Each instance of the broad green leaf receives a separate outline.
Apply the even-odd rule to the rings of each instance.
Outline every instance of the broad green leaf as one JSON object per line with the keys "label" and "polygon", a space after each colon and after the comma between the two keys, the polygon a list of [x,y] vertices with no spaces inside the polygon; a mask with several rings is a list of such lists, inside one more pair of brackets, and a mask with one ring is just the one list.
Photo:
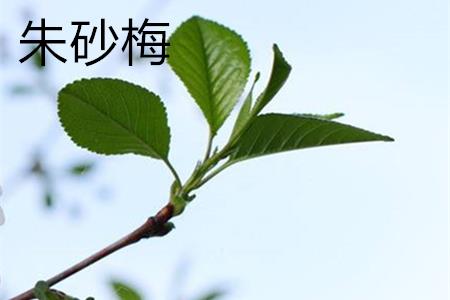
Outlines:
{"label": "broad green leaf", "polygon": [[114,280],[110,282],[110,284],[115,294],[119,300],[140,300],[144,299],[142,297],[135,289],[124,283],[119,281]]}
{"label": "broad green leaf", "polygon": [[244,128],[248,121],[251,117],[251,112],[253,97],[253,90],[256,83],[259,79],[260,75],[259,71],[255,77],[254,81],[250,90],[248,94],[243,103],[236,120],[235,123],[231,136],[232,138],[239,134],[242,129]]}
{"label": "broad green leaf", "polygon": [[215,134],[224,122],[236,103],[245,86],[250,70],[250,55],[246,44],[237,33],[215,22],[195,16],[180,25],[171,36],[168,62],[174,71],[184,84],[201,109],[209,124],[211,132]]}
{"label": "broad green leaf", "polygon": [[348,125],[343,124],[327,120],[296,115],[274,114],[259,115],[252,123],[248,129],[244,132],[236,144],[236,147],[230,157],[230,163],[260,156],[293,150],[306,148],[357,142],[376,141],[394,141],[390,137],[374,133]]}
{"label": "broad green leaf", "polygon": [[169,148],[170,135],[165,108],[158,96],[142,87],[121,80],[96,78],[76,81],[66,86],[59,92],[58,101],[58,112],[61,123],[67,133],[76,144],[91,151],[102,154],[116,154],[133,153],[148,156],[159,159],[167,160]]}
{"label": "broad green leaf", "polygon": [[278,46],[275,43],[273,46],[274,55],[274,59],[271,74],[267,86],[258,98],[252,111],[253,115],[257,115],[273,98],[278,92],[284,84],[288,77],[291,71],[291,67],[288,62],[284,59],[283,55]]}

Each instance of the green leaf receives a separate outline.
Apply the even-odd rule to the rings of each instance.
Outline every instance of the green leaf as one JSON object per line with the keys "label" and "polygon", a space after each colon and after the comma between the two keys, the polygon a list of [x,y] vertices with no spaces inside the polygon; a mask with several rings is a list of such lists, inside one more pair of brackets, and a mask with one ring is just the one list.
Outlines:
{"label": "green leaf", "polygon": [[77,163],[71,166],[68,171],[71,175],[78,176],[82,176],[86,175],[91,171],[92,171],[95,166],[96,165],[92,162],[80,162],[82,163]]}
{"label": "green leaf", "polygon": [[46,188],[45,193],[44,191],[43,201],[46,208],[52,208],[54,206],[54,202],[55,202],[54,196],[51,190],[52,189]]}
{"label": "green leaf", "polygon": [[[42,60],[42,55],[41,50],[39,50],[35,52],[32,57],[32,61],[34,66],[37,70],[42,71],[44,70],[44,66],[41,64]],[[31,46],[31,51],[34,50]]]}
{"label": "green leaf", "polygon": [[278,46],[275,43],[273,46],[274,55],[274,59],[271,73],[269,81],[265,89],[258,98],[252,111],[253,115],[256,115],[269,103],[282,87],[286,81],[290,73],[291,67],[284,57]]}
{"label": "green leaf", "polygon": [[34,92],[34,90],[33,86],[25,84],[15,84],[10,88],[10,92],[13,94],[18,95],[28,95]]}
{"label": "green leaf", "polygon": [[31,167],[29,170],[30,173],[37,176],[38,177],[42,177],[44,178],[48,176],[48,172],[46,167],[45,166],[44,162],[40,156],[40,154],[37,154],[33,159],[31,166]]}
{"label": "green leaf", "polygon": [[339,113],[323,114],[293,114],[295,115],[303,117],[306,117],[315,118],[327,120],[333,120],[344,116],[344,113],[343,113],[337,112]]}
{"label": "green leaf", "polygon": [[44,281],[38,281],[33,289],[33,293],[35,297],[39,300],[77,300],[79,299],[70,296],[60,291],[52,289],[49,288],[48,284]]}
{"label": "green leaf", "polygon": [[48,284],[44,281],[40,281],[38,282],[37,282],[33,290],[33,293],[36,298],[40,300],[46,300],[48,299],[47,295],[46,295],[49,289]]}
{"label": "green leaf", "polygon": [[124,283],[119,281],[114,280],[110,282],[110,284],[115,294],[119,300],[140,300],[144,298],[135,290],[135,289]]}
{"label": "green leaf", "polygon": [[246,98],[243,103],[236,120],[231,136],[231,138],[233,138],[239,134],[243,128],[244,128],[251,117],[251,112],[253,97],[253,90],[255,85],[259,79],[260,75],[259,71],[255,77],[254,81],[250,90]]}
{"label": "green leaf", "polygon": [[236,103],[245,86],[250,70],[250,55],[246,44],[237,33],[215,22],[195,16],[180,25],[170,38],[170,50],[168,62],[174,71],[184,84],[201,109],[209,124],[211,132],[215,134],[224,122]]}
{"label": "green leaf", "polygon": [[195,299],[198,300],[216,300],[224,297],[226,293],[224,291],[219,290],[215,291],[211,291]]}
{"label": "green leaf", "polygon": [[93,78],[74,82],[66,86],[58,94],[58,112],[61,123],[67,133],[76,144],[91,151],[102,154],[115,154],[134,153],[159,159],[167,160],[169,148],[170,135],[165,108],[158,96],[142,87],[121,80],[111,79]]}
{"label": "green leaf", "polygon": [[229,164],[239,161],[255,157],[287,151],[306,148],[349,143],[372,141],[394,141],[390,137],[374,133],[348,125],[343,124],[327,120],[296,115],[274,114],[266,114],[257,117],[239,139],[231,155]]}

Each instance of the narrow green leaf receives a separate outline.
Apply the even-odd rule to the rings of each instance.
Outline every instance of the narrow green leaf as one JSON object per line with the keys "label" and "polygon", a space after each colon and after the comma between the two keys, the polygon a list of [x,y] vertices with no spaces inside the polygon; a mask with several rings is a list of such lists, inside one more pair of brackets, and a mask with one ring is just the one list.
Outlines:
{"label": "narrow green leaf", "polygon": [[248,121],[251,117],[251,112],[253,97],[253,90],[255,85],[259,79],[260,75],[259,71],[255,77],[254,81],[250,90],[246,98],[243,103],[236,120],[235,123],[231,136],[232,138],[239,134],[242,129],[244,128]]}
{"label": "narrow green leaf", "polygon": [[119,281],[114,280],[110,282],[110,284],[115,294],[119,300],[142,300],[143,298],[135,289],[124,283]]}
{"label": "narrow green leaf", "polygon": [[282,87],[286,81],[291,71],[291,67],[284,57],[278,46],[275,43],[273,46],[274,55],[274,59],[271,73],[269,81],[265,89],[258,98],[252,111],[253,115],[256,115],[269,103]]}
{"label": "narrow green leaf", "polygon": [[44,193],[43,200],[44,204],[46,208],[52,208],[54,206],[54,202],[55,202],[54,196],[51,190],[52,189],[47,188]]}
{"label": "narrow green leaf", "polygon": [[[41,63],[42,55],[41,50],[39,50],[35,52],[35,53],[32,57],[32,61],[34,66],[37,70],[42,71],[44,70],[44,66]],[[32,46],[31,48],[30,47],[31,51],[33,50]]]}
{"label": "narrow green leaf", "polygon": [[237,33],[215,22],[195,16],[180,25],[170,38],[170,50],[168,61],[173,70],[181,80],[202,111],[209,124],[211,132],[215,134],[222,125],[236,103],[245,86],[250,70],[250,55],[246,44]]}
{"label": "narrow green leaf", "polygon": [[91,151],[102,154],[116,154],[133,153],[148,156],[159,159],[167,160],[169,149],[170,135],[165,108],[158,96],[142,87],[121,80],[96,78],[76,81],[66,86],[58,93],[58,112],[61,123],[67,133],[76,144]]}
{"label": "narrow green leaf", "polygon": [[327,120],[296,115],[274,114],[266,114],[257,117],[239,139],[233,152],[230,157],[230,163],[265,155],[287,151],[306,148],[357,142],[376,141],[394,141],[390,137],[374,133],[348,125],[343,124]]}
{"label": "narrow green leaf", "polygon": [[303,117],[306,117],[315,118],[327,120],[333,120],[344,116],[344,113],[343,113],[337,112],[339,113],[323,114],[293,114],[295,115]]}

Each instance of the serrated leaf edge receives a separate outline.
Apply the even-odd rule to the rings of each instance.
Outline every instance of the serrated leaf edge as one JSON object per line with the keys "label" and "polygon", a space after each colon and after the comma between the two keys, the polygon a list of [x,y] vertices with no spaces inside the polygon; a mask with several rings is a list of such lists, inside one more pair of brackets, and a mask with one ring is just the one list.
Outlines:
{"label": "serrated leaf edge", "polygon": [[[246,75],[245,78],[246,83],[241,90],[239,94],[232,107],[233,108],[237,105],[239,99],[242,95],[245,90],[245,86],[247,85],[249,77],[251,73],[252,58],[250,50],[248,44],[242,36],[234,30],[215,21],[210,19],[204,18],[198,15],[195,15],[190,18],[184,21],[173,31],[169,40],[176,31],[186,23],[192,20],[197,20],[198,19],[212,23],[220,27],[229,31],[239,37],[245,46],[246,52],[249,58],[249,70]],[[220,128],[225,122],[227,120],[233,109],[231,109],[223,118],[222,124],[216,124],[212,121],[210,122],[198,103],[194,96],[184,82],[180,79],[183,85],[186,89],[191,97],[193,98],[197,105],[200,110],[205,117],[212,133],[216,134]],[[176,75],[178,79],[179,78],[175,71],[170,63],[170,56],[169,58],[169,65]],[[210,97],[211,93],[210,88],[208,88],[208,94]],[[197,25],[199,30],[202,36],[200,26]],[[214,121],[214,116],[211,116],[212,120]],[[213,115],[214,111],[211,110]],[[211,104],[209,101],[209,105]]]}
{"label": "serrated leaf edge", "polygon": [[[79,147],[94,153],[105,156],[118,155],[133,154],[142,156],[146,156],[145,155],[131,151],[127,153],[110,153],[100,152],[91,148],[87,146],[82,145],[75,141],[75,140],[70,133],[61,119],[61,107],[60,96],[66,88],[67,88],[81,82],[85,82],[91,80],[103,80],[118,81],[129,84],[135,87],[142,89],[151,94],[155,96],[160,102],[163,108],[167,121],[168,117],[167,110],[160,96],[156,94],[144,87],[128,81],[116,78],[100,77],[93,77],[91,78],[84,78],[73,81],[67,84],[58,92],[57,99],[57,113],[59,122],[63,128],[65,132],[72,142]],[[153,150],[153,148],[149,147],[148,144],[143,141],[139,137],[135,137],[137,138],[152,151],[161,157],[157,158],[162,160],[167,161],[168,157],[163,156],[159,153]],[[171,135],[171,131],[170,126],[168,126],[169,144],[170,148]]]}
{"label": "serrated leaf edge", "polygon": [[[277,152],[273,152],[262,155],[251,155],[247,156],[237,159],[233,159],[233,155],[237,148],[233,149],[233,151],[229,159],[226,163],[229,166],[239,162],[251,159],[260,158],[270,155],[282,154],[282,153],[294,151],[302,150],[310,148],[332,146],[337,146],[347,144],[358,143],[360,142],[350,142],[346,143],[338,144],[333,145],[319,146],[305,148],[284,150]],[[381,138],[378,140],[373,140],[372,142],[381,141],[385,142],[389,142],[396,141],[392,137],[385,135],[380,134],[364,129],[351,125],[329,120],[324,119],[320,119],[313,117],[308,117],[300,116],[305,119],[309,119],[317,121],[317,120],[321,121],[325,123],[337,124],[346,126],[372,134],[379,136]],[[260,117],[278,116],[280,115],[289,116],[289,114],[273,113],[267,113],[269,114],[264,114],[257,116]],[[244,132],[242,136],[246,133]],[[293,116],[295,115],[290,115]],[[360,141],[363,142],[365,141]]]}

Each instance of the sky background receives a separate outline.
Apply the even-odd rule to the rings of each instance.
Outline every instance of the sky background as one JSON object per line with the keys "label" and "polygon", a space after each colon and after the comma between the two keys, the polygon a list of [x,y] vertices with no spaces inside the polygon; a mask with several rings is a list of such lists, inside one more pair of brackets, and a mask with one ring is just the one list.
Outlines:
{"label": "sky background", "polygon": [[[167,237],[142,242],[112,256],[58,285],[59,289],[81,297],[94,296],[98,299],[113,299],[106,282],[112,277],[122,278],[136,286],[151,299],[175,299],[174,286],[181,286],[182,294],[195,295],[215,285],[230,290],[226,299],[346,299],[448,299],[449,102],[448,95],[448,1],[348,1],[115,1],[1,1],[0,6],[0,27],[7,35],[6,44],[11,56],[0,74],[0,181],[5,191],[0,203],[6,213],[6,224],[0,228],[0,297],[12,296],[32,286],[37,280],[48,278],[135,228],[167,201],[171,176],[161,162],[138,156],[97,157],[77,148],[58,126],[54,103],[39,95],[15,101],[7,91],[13,80],[38,81],[29,64],[17,62],[27,52],[18,42],[27,22],[23,17],[22,8],[33,11],[35,21],[44,16],[50,26],[65,26],[65,39],[71,39],[70,21],[88,20],[98,24],[101,17],[117,28],[124,26],[131,17],[139,24],[146,16],[154,21],[170,22],[169,33],[184,20],[195,14],[217,21],[239,32],[248,43],[252,56],[252,76],[259,70],[263,74],[256,91],[261,91],[268,77],[272,61],[272,42],[278,44],[294,69],[283,89],[265,111],[322,113],[343,112],[347,115],[340,121],[395,137],[395,143],[371,143],[319,148],[281,154],[248,161],[230,168],[199,191],[196,199],[175,222],[177,228]],[[53,83],[54,94],[65,84],[81,77],[105,76],[121,78],[138,83],[161,95],[167,107],[172,135],[170,158],[184,179],[204,152],[207,135],[206,124],[198,108],[168,66],[143,65],[128,67],[125,55],[115,51],[123,60],[113,65],[105,61],[91,67],[72,63],[62,64],[53,59],[46,70]],[[40,187],[34,179],[9,185],[16,174],[29,161],[33,147],[47,137],[48,129],[52,127],[51,149],[46,158],[51,166],[83,158],[99,158],[101,165],[88,180],[77,182],[62,180],[63,199],[54,212],[43,209],[40,199]],[[79,218],[72,217],[65,208],[80,204]],[[232,124],[228,121],[217,141],[223,141]],[[71,59],[71,47],[54,48]],[[99,198],[99,187],[107,186],[107,200]]]}

